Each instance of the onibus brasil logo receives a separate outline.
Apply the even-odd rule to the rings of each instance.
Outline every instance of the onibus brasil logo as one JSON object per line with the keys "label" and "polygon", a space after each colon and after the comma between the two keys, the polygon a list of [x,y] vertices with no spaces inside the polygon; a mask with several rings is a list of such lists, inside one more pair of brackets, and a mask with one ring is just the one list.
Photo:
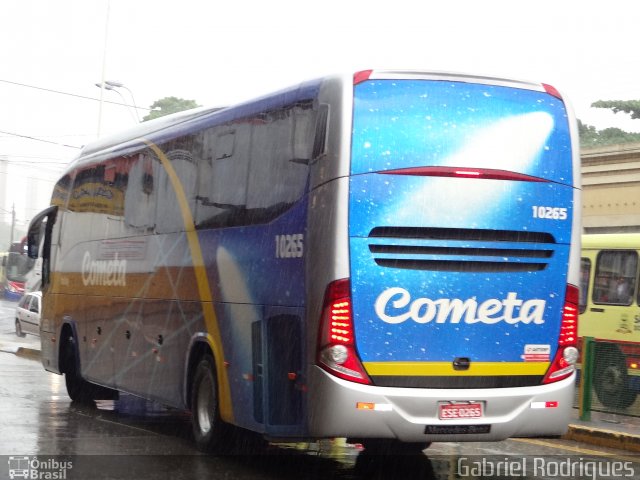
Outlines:
{"label": "onibus brasil logo", "polygon": [[42,459],[35,456],[31,457],[27,456],[8,456],[9,479],[14,479],[21,478],[35,480],[66,480],[68,470],[72,470],[73,466],[71,461],[63,461],[52,458]]}

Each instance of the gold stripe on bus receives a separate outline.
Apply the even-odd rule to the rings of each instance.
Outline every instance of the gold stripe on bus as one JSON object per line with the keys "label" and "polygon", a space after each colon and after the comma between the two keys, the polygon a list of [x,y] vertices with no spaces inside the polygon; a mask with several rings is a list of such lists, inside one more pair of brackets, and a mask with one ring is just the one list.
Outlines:
{"label": "gold stripe on bus", "polygon": [[465,370],[455,370],[450,362],[364,362],[363,365],[368,374],[374,376],[499,376],[522,375],[544,375],[549,367],[549,362],[471,362],[469,369]]}
{"label": "gold stripe on bus", "polygon": [[233,414],[229,382],[224,357],[221,337],[216,315],[213,306],[213,300],[199,240],[190,207],[181,182],[170,161],[161,149],[151,141],[144,139],[140,139],[151,148],[162,164],[173,186],[183,219],[185,231],[190,250],[201,304],[208,335],[208,341],[211,343],[215,359],[217,376],[219,383],[220,415],[225,422],[233,422]]}

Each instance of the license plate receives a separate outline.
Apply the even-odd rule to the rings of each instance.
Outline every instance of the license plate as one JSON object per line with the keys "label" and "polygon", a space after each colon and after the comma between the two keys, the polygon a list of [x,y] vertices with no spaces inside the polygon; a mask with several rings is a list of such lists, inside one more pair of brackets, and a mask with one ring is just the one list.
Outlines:
{"label": "license plate", "polygon": [[439,406],[439,419],[443,420],[452,419],[468,419],[481,418],[483,414],[482,404],[477,402],[478,403],[441,403]]}

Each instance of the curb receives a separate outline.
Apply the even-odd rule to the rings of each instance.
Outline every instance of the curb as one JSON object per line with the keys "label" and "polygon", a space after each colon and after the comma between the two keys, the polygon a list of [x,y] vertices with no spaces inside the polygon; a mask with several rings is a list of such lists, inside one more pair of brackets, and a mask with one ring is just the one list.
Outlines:
{"label": "curb", "polygon": [[26,347],[19,347],[15,353],[18,356],[31,359],[34,360],[40,361],[41,357],[41,351],[37,349],[34,349]]}
{"label": "curb", "polygon": [[9,346],[0,345],[0,352],[15,354],[17,356],[34,360],[41,360],[41,350],[27,347],[17,346],[7,347]]}
{"label": "curb", "polygon": [[617,431],[591,427],[580,425],[570,424],[568,432],[561,438],[571,440],[598,446],[623,450],[640,453],[640,435],[636,435]]}

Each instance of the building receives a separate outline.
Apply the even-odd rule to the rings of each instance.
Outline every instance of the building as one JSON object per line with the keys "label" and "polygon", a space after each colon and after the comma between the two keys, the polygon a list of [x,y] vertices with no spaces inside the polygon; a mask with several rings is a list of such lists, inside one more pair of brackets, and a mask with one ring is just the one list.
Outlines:
{"label": "building", "polygon": [[605,233],[640,232],[640,143],[627,143],[581,150],[583,194],[582,219],[584,233]]}

